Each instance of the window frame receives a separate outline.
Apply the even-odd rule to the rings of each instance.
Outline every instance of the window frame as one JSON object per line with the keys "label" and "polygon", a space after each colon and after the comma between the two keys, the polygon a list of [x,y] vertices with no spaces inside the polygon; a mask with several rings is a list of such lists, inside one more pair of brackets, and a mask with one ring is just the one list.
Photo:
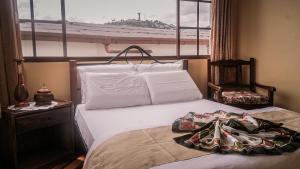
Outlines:
{"label": "window frame", "polygon": [[[36,20],[34,13],[34,0],[29,0],[30,6],[30,19],[18,19],[18,23],[27,22],[31,22],[31,34],[32,44],[33,56],[23,56],[26,62],[64,62],[72,60],[85,61],[105,61],[109,60],[113,56],[75,56],[77,57],[68,56],[67,41],[66,19],[65,6],[65,0],[60,0],[61,20],[52,21],[50,20]],[[212,3],[208,0],[176,0],[176,23],[177,21],[176,28],[176,54],[174,57],[173,55],[165,56],[164,55],[154,56],[162,60],[185,59],[206,59],[210,58],[210,55],[199,55],[199,30],[211,30],[211,27],[207,28],[199,27],[199,7],[200,3]],[[61,56],[39,56],[37,55],[35,23],[56,23],[62,25],[62,33],[63,55]],[[197,55],[181,55],[180,52],[180,29],[197,29]],[[180,26],[180,1],[188,1],[197,3],[197,27],[184,27]],[[141,58],[132,56],[128,58],[134,61]],[[119,59],[122,60],[122,57]]]}
{"label": "window frame", "polygon": [[[190,29],[196,29],[197,31],[197,54],[194,56],[199,57],[203,56],[203,55],[199,55],[199,31],[202,30],[211,30],[211,24],[210,27],[200,27],[199,25],[200,7],[200,3],[210,3],[211,5],[211,1],[207,0],[177,0],[176,19],[176,37],[177,41],[176,46],[176,53],[177,57],[184,57],[184,55],[181,55],[181,39],[180,32],[181,30]],[[193,2],[197,3],[197,26],[195,27],[180,26],[181,21],[180,18],[181,14],[180,12],[181,6],[181,2]],[[209,53],[208,55],[204,55],[209,57],[210,57]]]}

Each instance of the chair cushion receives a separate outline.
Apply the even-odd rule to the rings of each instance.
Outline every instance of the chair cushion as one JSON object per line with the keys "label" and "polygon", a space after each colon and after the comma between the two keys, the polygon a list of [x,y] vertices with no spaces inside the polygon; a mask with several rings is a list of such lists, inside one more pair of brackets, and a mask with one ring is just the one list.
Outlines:
{"label": "chair cushion", "polygon": [[268,104],[269,97],[250,91],[240,90],[242,91],[226,91],[222,92],[222,97],[224,105],[225,104]]}

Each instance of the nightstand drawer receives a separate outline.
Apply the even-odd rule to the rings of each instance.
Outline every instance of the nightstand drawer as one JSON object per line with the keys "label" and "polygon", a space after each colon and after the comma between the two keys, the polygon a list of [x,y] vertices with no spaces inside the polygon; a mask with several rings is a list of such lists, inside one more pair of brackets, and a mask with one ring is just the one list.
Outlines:
{"label": "nightstand drawer", "polygon": [[70,120],[70,108],[66,107],[68,108],[64,108],[53,110],[48,111],[41,113],[35,114],[24,117],[17,118],[15,122],[16,124],[16,129],[17,133],[21,133],[27,131],[40,128],[52,126],[58,124],[63,123]]}

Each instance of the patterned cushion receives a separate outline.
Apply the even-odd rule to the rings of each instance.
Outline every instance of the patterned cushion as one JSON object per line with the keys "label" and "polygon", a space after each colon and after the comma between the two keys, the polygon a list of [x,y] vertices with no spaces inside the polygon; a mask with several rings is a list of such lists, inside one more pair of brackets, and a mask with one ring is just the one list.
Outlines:
{"label": "patterned cushion", "polygon": [[257,93],[251,91],[247,91],[243,90],[244,91],[226,91],[222,92],[222,97],[224,105],[225,104],[268,104],[269,97],[268,96],[264,96]]}

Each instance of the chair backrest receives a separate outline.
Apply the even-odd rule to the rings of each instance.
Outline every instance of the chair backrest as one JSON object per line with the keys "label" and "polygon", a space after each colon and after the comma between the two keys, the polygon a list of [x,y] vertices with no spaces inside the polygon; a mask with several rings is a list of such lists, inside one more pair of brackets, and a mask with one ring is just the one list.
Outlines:
{"label": "chair backrest", "polygon": [[[241,60],[223,60],[211,62],[213,61],[209,60],[208,61],[208,81],[221,86],[238,86],[249,87],[250,91],[255,89],[255,59],[251,57],[249,61]],[[244,71],[242,66],[249,68],[249,71]],[[249,72],[249,75],[244,74],[247,72]],[[246,81],[245,78],[249,78]],[[246,82],[248,81],[249,83]]]}

